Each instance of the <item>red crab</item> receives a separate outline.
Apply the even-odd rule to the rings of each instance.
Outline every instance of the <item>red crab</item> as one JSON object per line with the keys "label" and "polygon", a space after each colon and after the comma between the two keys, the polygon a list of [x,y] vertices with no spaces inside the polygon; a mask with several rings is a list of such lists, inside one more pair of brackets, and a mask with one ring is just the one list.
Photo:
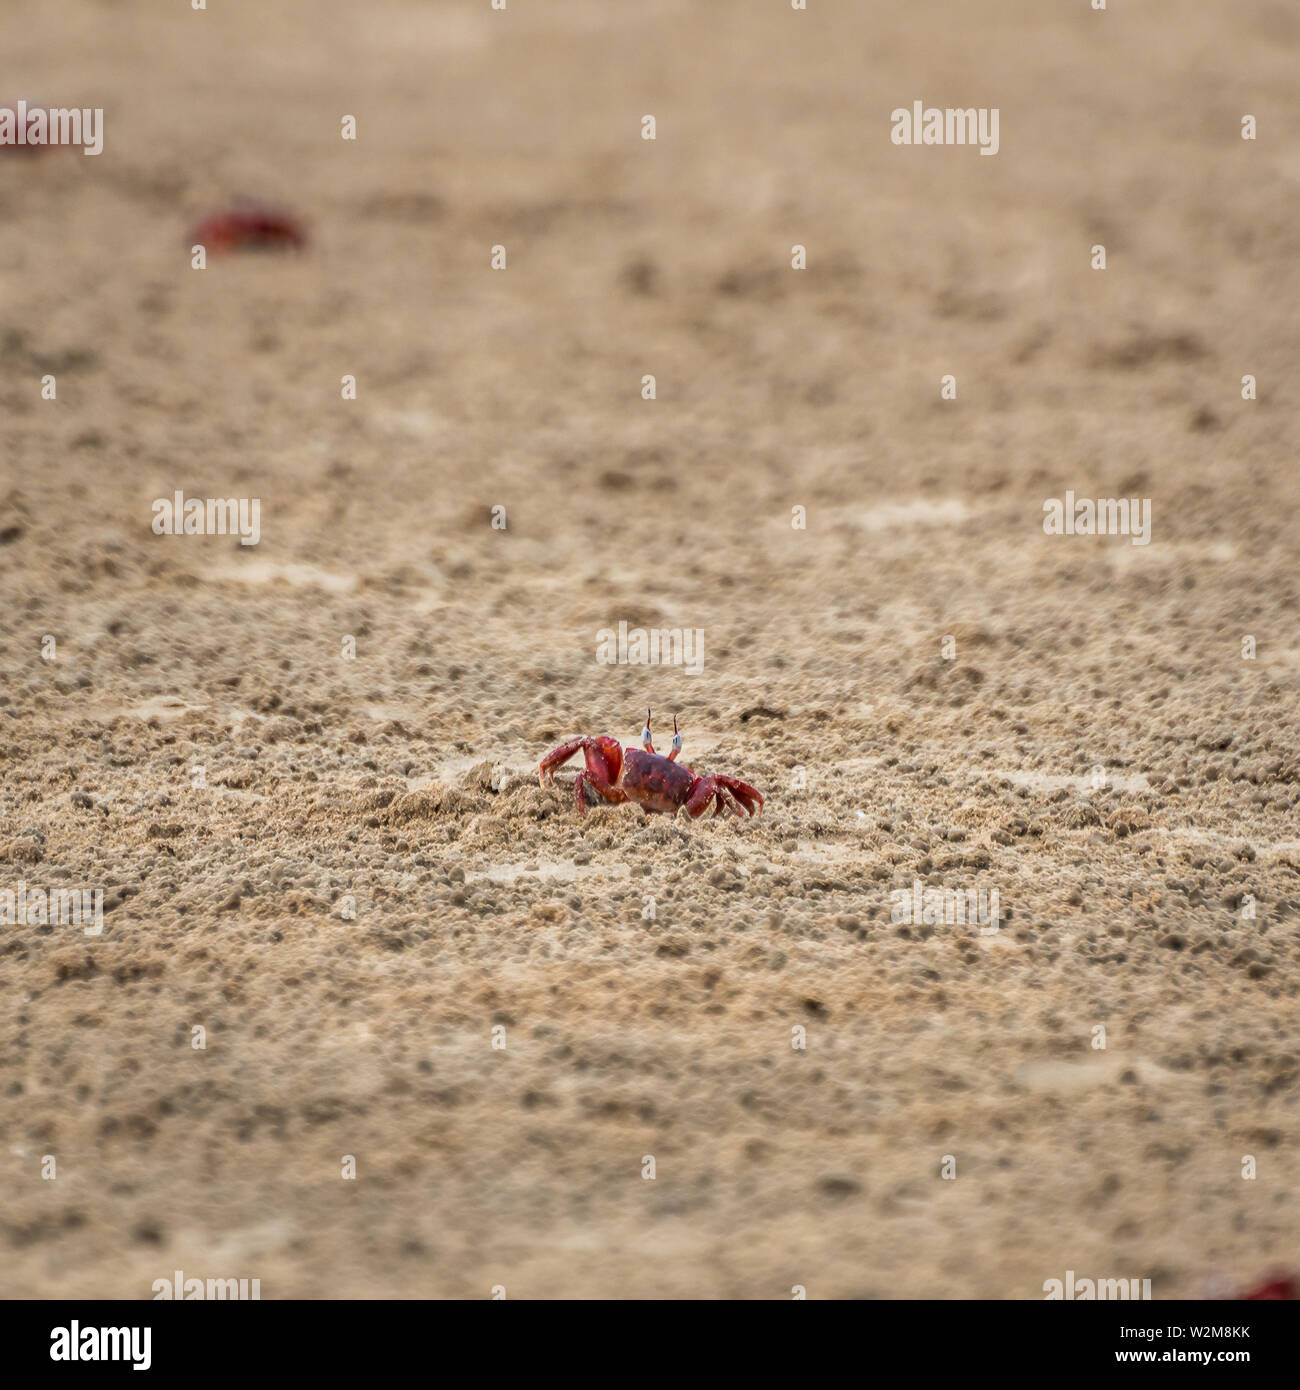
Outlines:
{"label": "red crab", "polygon": [[730,809],[738,816],[761,814],[764,798],[757,789],[736,778],[719,774],[700,776],[676,760],[683,744],[675,717],[671,752],[665,758],[653,750],[649,713],[640,737],[644,751],[633,748],[623,749],[614,737],[574,737],[551,752],[539,763],[539,783],[544,787],[548,776],[554,785],[554,771],[581,749],[587,767],[578,773],[574,786],[575,805],[580,815],[585,815],[584,786],[589,786],[609,803],[636,802],[644,812],[674,815],[683,806],[691,818],[699,818],[713,804],[715,817]]}
{"label": "red crab", "polygon": [[1288,1301],[1300,1298],[1300,1281],[1294,1275],[1283,1272],[1272,1274],[1263,1284],[1254,1289],[1238,1294],[1237,1298],[1241,1301]]}
{"label": "red crab", "polygon": [[246,249],[303,248],[306,243],[306,233],[298,220],[288,213],[252,202],[240,202],[228,210],[207,216],[193,230],[191,240],[212,252],[223,252]]}

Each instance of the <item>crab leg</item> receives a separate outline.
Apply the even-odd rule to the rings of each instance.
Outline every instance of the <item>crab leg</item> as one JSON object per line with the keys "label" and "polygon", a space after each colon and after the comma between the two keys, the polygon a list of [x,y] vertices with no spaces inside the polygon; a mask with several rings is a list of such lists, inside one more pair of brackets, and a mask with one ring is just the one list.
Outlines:
{"label": "crab leg", "polygon": [[620,804],[628,801],[627,793],[619,787],[609,784],[588,769],[578,772],[575,782],[575,805],[579,815],[584,816],[587,809],[583,790],[584,785],[589,785],[605,800],[614,804]]}
{"label": "crab leg", "polygon": [[711,776],[698,779],[685,805],[686,812],[693,819],[698,819],[717,799],[717,788],[715,779]]}
{"label": "crab leg", "polygon": [[760,815],[766,798],[756,788],[736,778],[720,774],[714,776],[714,781],[737,801],[749,815]]}
{"label": "crab leg", "polygon": [[733,809],[738,816],[745,814],[755,815],[760,814],[764,799],[756,789],[737,779],[722,775],[711,775],[698,779],[685,805],[687,813],[693,818],[698,818],[705,813],[712,801],[715,807],[714,815],[723,814],[725,809]]}

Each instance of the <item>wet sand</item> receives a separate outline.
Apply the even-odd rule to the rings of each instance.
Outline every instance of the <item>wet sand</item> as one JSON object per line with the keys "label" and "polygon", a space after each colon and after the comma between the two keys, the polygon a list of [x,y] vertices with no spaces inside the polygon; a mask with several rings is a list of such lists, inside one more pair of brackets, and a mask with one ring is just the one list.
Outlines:
{"label": "wet sand", "polygon": [[[105,107],[105,153],[0,157],[0,598],[0,889],[103,889],[103,933],[33,922],[0,926],[0,1295],[142,1298],[171,1274],[260,1279],[262,1297],[671,1297],[1038,1298],[1053,1277],[1151,1278],[1154,1297],[1197,1296],[1295,1261],[1300,877],[1300,546],[1297,542],[1297,16],[1281,5],[1076,7],[731,3],[441,5],[223,2],[203,14],[70,2],[12,7],[12,63],[34,99]],[[761,819],[646,818],[634,807],[573,808],[574,763],[539,788],[538,760],[574,733],[636,739],[648,705],[663,749],[675,713],[693,769],[737,776],[765,793]],[[306,252],[190,260],[189,228],[238,194],[282,202],[310,226]],[[1001,150],[893,146],[889,115],[912,102],[1001,109]],[[1151,537],[1045,535],[1043,502],[1065,497],[1150,499]],[[152,533],[154,500],[259,498],[261,539]],[[598,662],[599,633],[620,626],[702,632],[702,669]],[[892,920],[916,885],[998,892],[998,925]]]}

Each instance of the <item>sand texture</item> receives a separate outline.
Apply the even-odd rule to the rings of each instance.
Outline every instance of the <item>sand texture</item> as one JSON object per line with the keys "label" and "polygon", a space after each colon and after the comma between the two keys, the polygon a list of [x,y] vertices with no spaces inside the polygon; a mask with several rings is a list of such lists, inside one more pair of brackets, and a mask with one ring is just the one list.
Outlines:
{"label": "sand texture", "polygon": [[[209,0],[209,6],[13,2],[5,15],[10,98],[104,107],[104,153],[0,154],[0,890],[103,889],[103,933],[31,920],[0,926],[0,1295],[144,1298],[171,1273],[260,1279],[262,1298],[593,1297],[1038,1299],[1052,1277],[1150,1278],[1157,1298],[1252,1282],[1300,1252],[1300,574],[1297,383],[1300,360],[1300,14],[1287,3],[881,3],[694,0],[472,0]],[[574,810],[575,761],[539,787],[538,760],[572,734],[636,740],[648,706],[662,752],[678,716],[691,768],[743,778],[767,797],[761,818],[648,817],[632,805]],[[189,258],[193,225],[241,194],[275,201],[309,228],[305,251]],[[914,102],[1000,109],[1000,152],[891,144],[890,111]],[[154,500],[259,498],[261,539],[153,534]],[[1044,534],[1044,501],[1148,498],[1151,538]],[[702,633],[700,668],[598,661],[599,633],[620,627]],[[1000,923],[898,922],[896,891],[996,888]]]}

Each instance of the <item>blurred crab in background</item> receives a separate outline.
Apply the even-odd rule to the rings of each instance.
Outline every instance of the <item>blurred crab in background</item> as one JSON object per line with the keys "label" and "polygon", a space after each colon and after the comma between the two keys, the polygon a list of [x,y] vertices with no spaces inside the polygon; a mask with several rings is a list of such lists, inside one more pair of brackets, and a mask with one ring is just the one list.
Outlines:
{"label": "blurred crab in background", "polygon": [[616,738],[579,736],[562,744],[539,763],[539,782],[544,788],[548,777],[554,785],[554,770],[582,751],[586,768],[578,772],[574,787],[575,804],[579,815],[586,815],[585,786],[613,805],[630,801],[641,806],[643,812],[673,815],[683,806],[691,818],[699,818],[712,806],[715,817],[729,810],[738,816],[760,815],[765,799],[756,788],[736,778],[722,774],[698,775],[689,767],[677,761],[683,742],[675,717],[671,750],[666,757],[653,751],[650,710],[641,735],[641,748],[622,748]]}
{"label": "blurred crab in background", "polygon": [[307,241],[306,231],[300,219],[287,211],[242,197],[226,209],[207,215],[195,226],[190,235],[191,241],[217,254],[238,250],[303,249]]}

